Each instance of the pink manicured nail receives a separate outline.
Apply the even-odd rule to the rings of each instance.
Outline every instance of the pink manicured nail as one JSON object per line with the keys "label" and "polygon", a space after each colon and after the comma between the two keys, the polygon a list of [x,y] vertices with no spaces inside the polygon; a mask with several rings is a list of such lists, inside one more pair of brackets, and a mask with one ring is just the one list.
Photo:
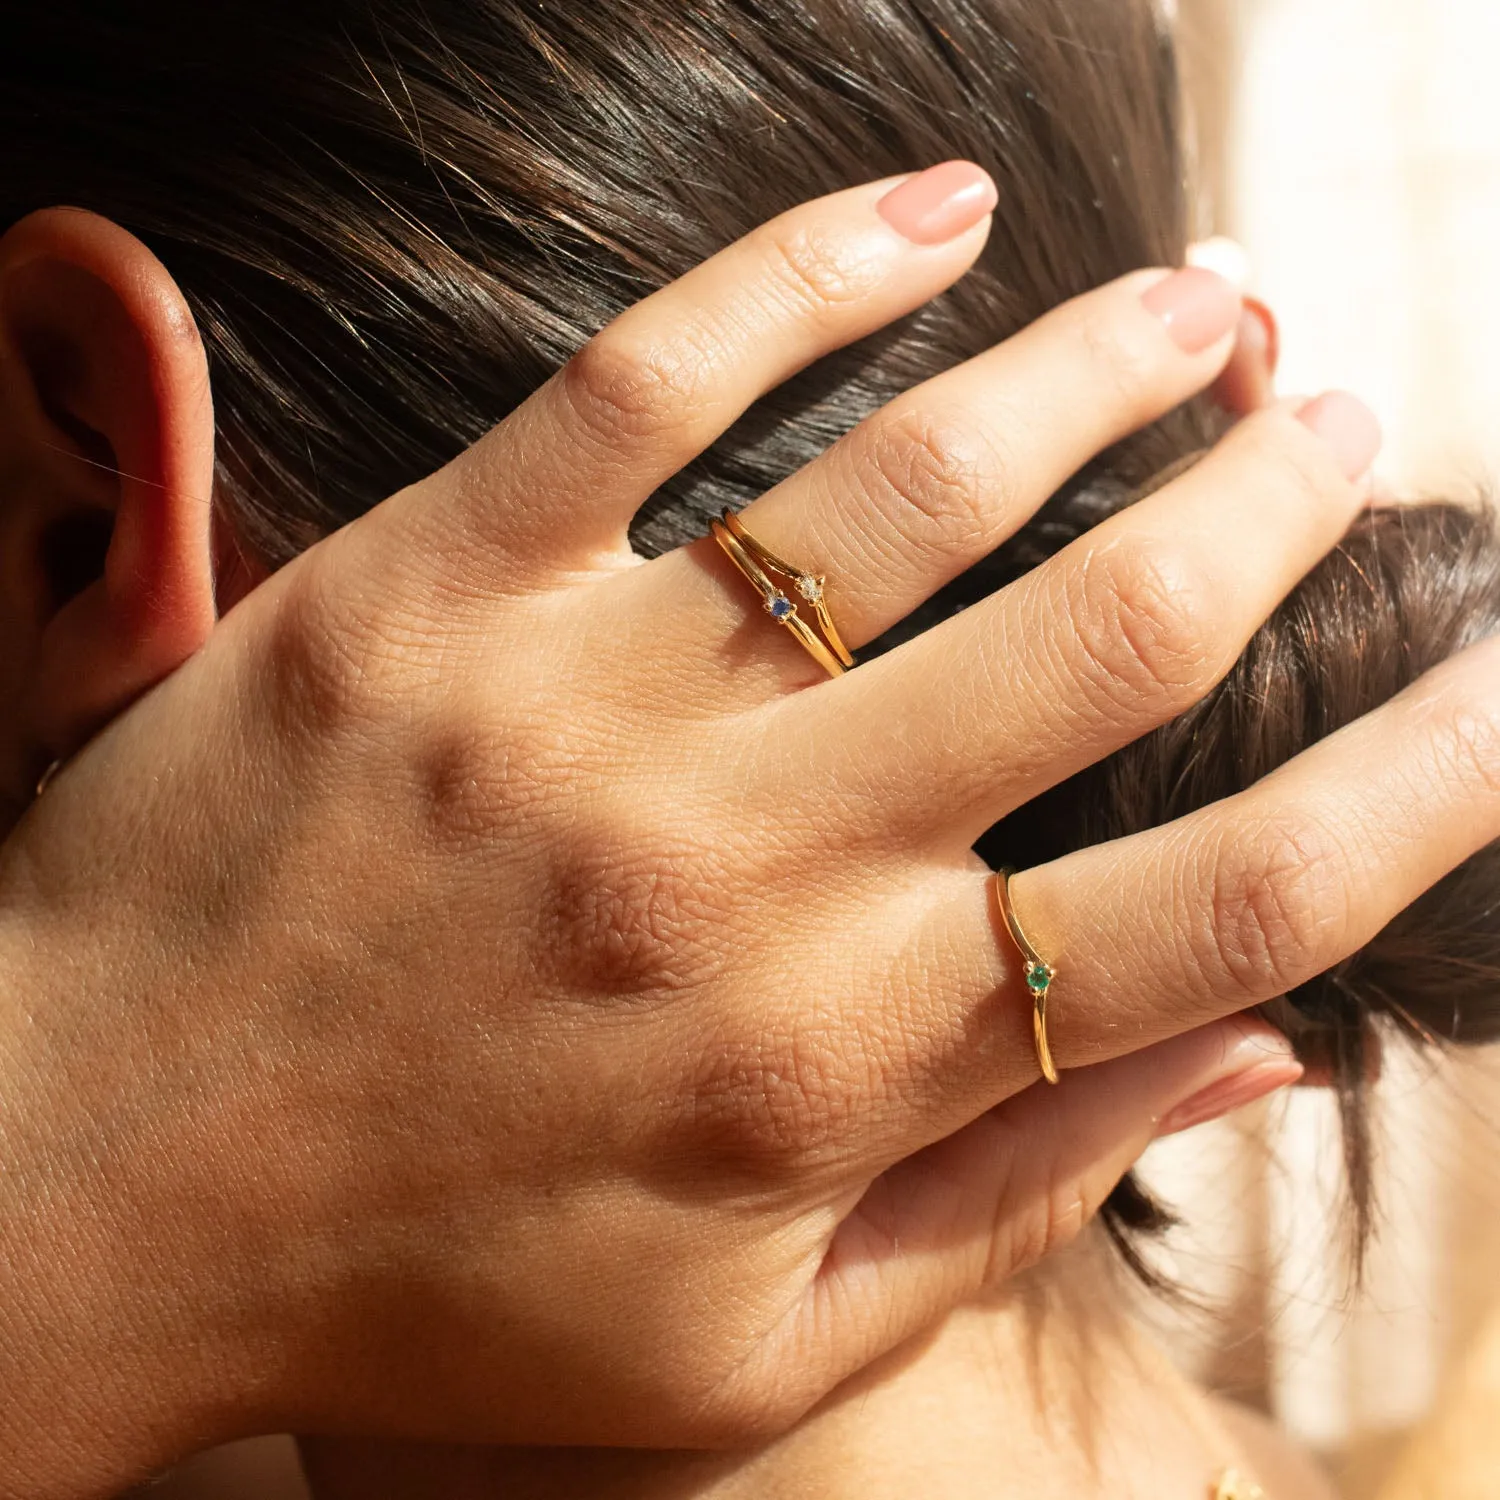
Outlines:
{"label": "pink manicured nail", "polygon": [[1196,355],[1204,352],[1233,332],[1237,327],[1242,305],[1241,294],[1231,282],[1204,268],[1190,267],[1178,271],[1151,287],[1141,298],[1147,309],[1165,323],[1175,342],[1188,354]]}
{"label": "pink manicured nail", "polygon": [[1380,423],[1372,411],[1359,399],[1345,392],[1334,391],[1314,399],[1298,411],[1298,419],[1324,439],[1332,447],[1347,478],[1353,481],[1367,474],[1383,444],[1383,434]]}
{"label": "pink manicured nail", "polygon": [[991,178],[981,167],[967,161],[951,161],[927,170],[895,187],[877,203],[877,212],[902,235],[917,245],[937,245],[954,239],[984,219],[995,208],[999,194]]}
{"label": "pink manicured nail", "polygon": [[1218,1080],[1170,1111],[1157,1124],[1156,1139],[1173,1135],[1228,1114],[1280,1089],[1296,1083],[1304,1075],[1302,1065],[1289,1058],[1276,1058],[1257,1063],[1246,1069]]}

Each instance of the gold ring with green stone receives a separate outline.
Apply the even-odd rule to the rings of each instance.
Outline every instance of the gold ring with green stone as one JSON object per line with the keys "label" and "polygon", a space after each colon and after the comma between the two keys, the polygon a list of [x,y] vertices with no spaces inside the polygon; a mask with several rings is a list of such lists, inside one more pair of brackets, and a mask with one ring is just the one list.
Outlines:
{"label": "gold ring with green stone", "polygon": [[1043,1076],[1049,1084],[1058,1084],[1059,1076],[1051,1055],[1047,1031],[1047,1003],[1052,983],[1056,976],[1056,970],[1043,959],[1026,937],[1013,908],[1010,893],[1010,880],[1015,871],[1007,866],[994,874],[992,883],[999,909],[1010,935],[1026,961],[1025,982],[1033,1000],[1033,1032],[1037,1058]]}

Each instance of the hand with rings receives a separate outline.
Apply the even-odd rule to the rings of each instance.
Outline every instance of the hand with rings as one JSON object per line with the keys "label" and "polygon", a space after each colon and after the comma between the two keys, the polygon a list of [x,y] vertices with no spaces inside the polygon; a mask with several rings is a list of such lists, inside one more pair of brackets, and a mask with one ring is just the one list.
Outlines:
{"label": "hand with rings", "polygon": [[[1466,716],[1493,699],[1495,644],[1474,649],[1242,795],[1170,826],[1016,873],[1000,901],[974,842],[1013,809],[1187,708],[1227,671],[1259,623],[1351,524],[1378,438],[1364,408],[1341,394],[1254,414],[1198,465],[993,597],[836,680],[711,537],[646,563],[625,534],[641,503],[790,373],[906,314],[962,275],[983,246],[993,189],[978,170],[954,165],[815,201],[776,220],[622,316],[489,437],[252,590],[177,673],[72,760],[4,849],[0,950],[36,1024],[5,1032],[0,1130],[12,1147],[0,1196],[0,1247],[23,1297],[61,1261],[91,1286],[95,1316],[55,1357],[91,1356],[74,1413],[28,1411],[26,1388],[0,1377],[16,1412],[63,1451],[82,1422],[122,1424],[137,1466],[265,1426],[523,1442],[716,1444],[786,1425],[839,1381],[965,1297],[1072,1236],[1152,1137],[1228,1076],[1274,1085],[1297,1075],[1283,1041],[1234,1016],[1352,953],[1430,883],[1500,833],[1500,778],[1454,748]],[[1151,270],[1089,293],[992,351],[899,398],[737,517],[757,568],[855,654],[1012,533],[1093,454],[1211,384],[1230,358],[1240,300],[1208,273]],[[108,973],[108,1002],[69,1004],[80,973]],[[134,1281],[164,1289],[148,1319],[114,1291]],[[114,1413],[108,1368],[132,1371],[129,1419]],[[1048,1041],[1062,1085],[1039,1089],[1038,1040]],[[122,897],[119,871],[157,871]]]}

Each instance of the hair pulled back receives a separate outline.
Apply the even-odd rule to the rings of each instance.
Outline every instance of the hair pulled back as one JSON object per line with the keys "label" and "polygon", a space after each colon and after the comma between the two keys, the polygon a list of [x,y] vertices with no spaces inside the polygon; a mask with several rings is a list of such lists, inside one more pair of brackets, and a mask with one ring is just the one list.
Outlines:
{"label": "hair pulled back", "polygon": [[[81,0],[50,0],[0,52],[1,225],[60,201],[102,212],[143,237],[174,273],[196,315],[209,355],[219,425],[215,500],[243,548],[273,565],[451,458],[517,405],[615,314],[769,217],[815,195],[960,155],[987,166],[1001,190],[992,237],[977,269],[922,311],[788,382],[649,503],[634,529],[637,547],[652,554],[703,533],[709,517],[771,487],[888,399],[1005,338],[1064,300],[1140,266],[1180,264],[1189,232],[1174,47],[1151,0],[323,0],[223,0],[132,15]],[[981,846],[995,861],[1024,848],[1028,862],[1155,825],[1234,792],[1386,699],[1444,657],[1500,627],[1500,550],[1487,512],[1443,504],[1370,513],[1260,631],[1229,678],[1194,710],[1015,814]],[[1343,1100],[1346,1152],[1361,1227],[1369,1221],[1370,1153],[1362,1101],[1373,1018],[1425,1040],[1480,1041],[1500,1033],[1500,849],[1490,847],[1427,894],[1359,954],[1267,1010],[1307,1057],[1331,1070]],[[1203,401],[1187,405],[1092,463],[1024,531],[891,633],[884,648],[1011,580],[1126,503],[1154,476],[1214,441],[1223,420]],[[1113,1227],[1161,1222],[1156,1209],[1127,1181],[1110,1201]]]}

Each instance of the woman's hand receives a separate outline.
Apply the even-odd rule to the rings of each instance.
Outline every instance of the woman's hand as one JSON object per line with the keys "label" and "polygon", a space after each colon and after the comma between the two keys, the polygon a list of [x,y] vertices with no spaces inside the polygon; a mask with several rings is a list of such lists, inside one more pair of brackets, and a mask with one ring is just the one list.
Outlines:
{"label": "woman's hand", "polygon": [[[1009,810],[1189,706],[1230,666],[1261,619],[1348,527],[1377,441],[1367,415],[1343,396],[1252,416],[1205,462],[1002,593],[844,679],[829,682],[710,540],[643,564],[625,540],[635,508],[791,371],[913,309],[967,269],[986,235],[982,188],[948,168],[968,211],[935,179],[858,189],[790,213],[629,312],[475,449],[287,567],[228,616],[203,652],[90,746],[60,778],[3,851],[0,957],[17,984],[0,1003],[0,1251],[11,1273],[0,1313],[0,1440],[12,1449],[0,1495],[86,1494],[197,1444],[272,1427],[533,1442],[718,1444],[784,1426],[836,1383],[961,1299],[1072,1235],[1155,1132],[1191,1117],[1206,1086],[1265,1087],[1297,1071],[1274,1038],[1223,1020],[1348,955],[1437,877],[1500,833],[1500,708],[1493,646],[1476,649],[1240,797],[1173,826],[1026,872],[1013,886],[1028,934],[1058,969],[1050,1029],[1063,1087],[1037,1090],[1028,996],[972,843]],[[1210,383],[1228,360],[1239,301],[1204,273],[1145,272],[1082,298],[1009,343],[905,396],[744,513],[757,537],[827,579],[834,617],[857,649],[1002,540],[1091,454]]]}

